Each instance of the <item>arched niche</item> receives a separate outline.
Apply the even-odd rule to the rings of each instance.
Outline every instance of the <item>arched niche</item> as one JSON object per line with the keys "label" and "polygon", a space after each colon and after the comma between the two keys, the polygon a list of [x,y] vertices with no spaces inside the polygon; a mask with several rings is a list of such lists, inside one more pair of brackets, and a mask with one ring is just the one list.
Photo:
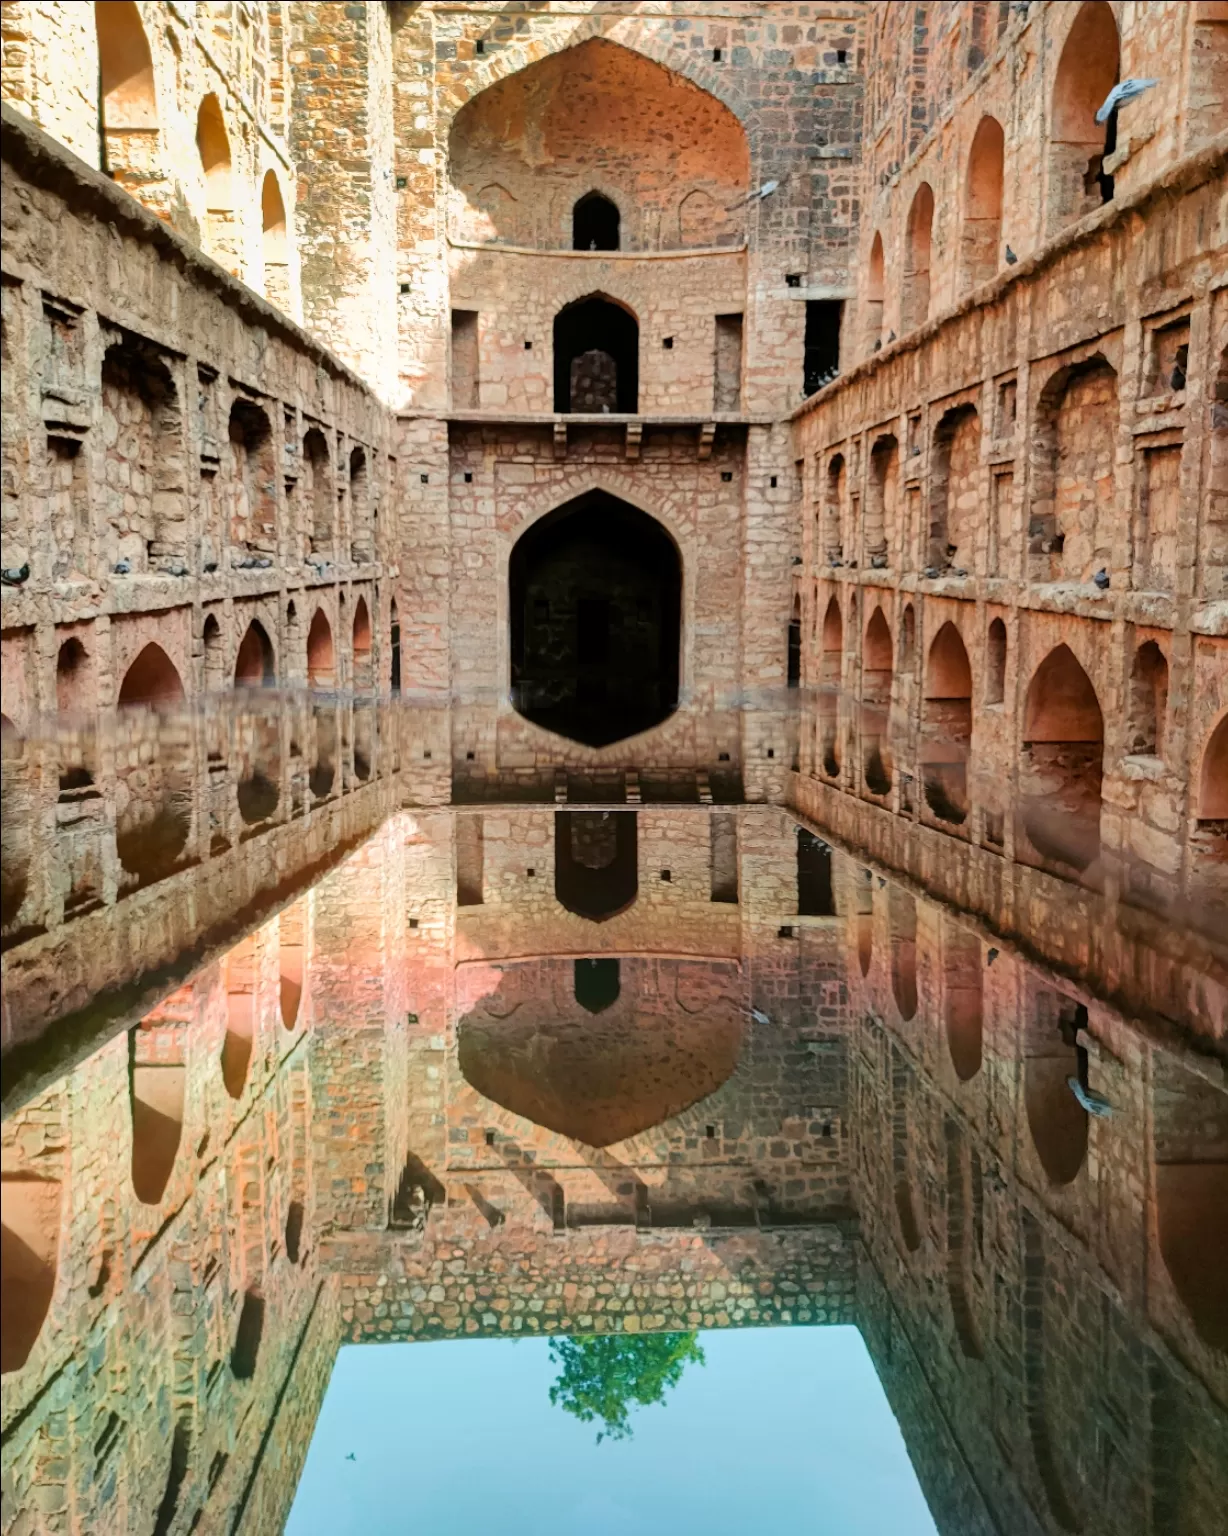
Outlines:
{"label": "arched niche", "polygon": [[310,511],[309,545],[312,555],[332,555],[335,535],[336,501],[332,464],[327,437],[318,427],[310,427],[304,435],[302,458],[305,481],[305,491]]}
{"label": "arched niche", "polygon": [[1136,650],[1131,669],[1130,708],[1127,748],[1129,754],[1162,757],[1167,710],[1169,671],[1167,659],[1159,644],[1152,639],[1140,645]]}
{"label": "arched niche", "polygon": [[871,245],[863,305],[863,350],[868,355],[881,348],[885,289],[885,266],[883,242],[880,232],[875,231]]}
{"label": "arched niche", "polygon": [[314,613],[308,633],[307,648],[307,672],[309,684],[314,691],[331,691],[336,685],[335,651],[331,624],[323,610],[318,608]]}
{"label": "arched niche", "polygon": [[619,249],[621,216],[618,207],[611,199],[593,190],[578,199],[572,210],[572,247],[579,251],[597,250],[614,251]]}
{"label": "arched niche", "polygon": [[121,717],[114,728],[122,751],[117,752],[117,786],[121,808],[116,822],[116,845],[121,867],[138,887],[165,877],[178,865],[190,838],[192,815],[190,748],[180,724],[162,718],[184,702],[184,690],[178,671],[161,646],[152,641],[143,648],[125,672],[118,695]]}
{"label": "arched niche", "polygon": [[235,947],[225,960],[226,1010],[225,1030],[220,1060],[223,1082],[228,1096],[233,1100],[239,1100],[247,1083],[255,1043],[256,1021],[256,951],[254,939],[248,938]]}
{"label": "arched niche", "polygon": [[922,772],[926,803],[936,819],[958,826],[964,824],[969,810],[968,775],[972,728],[972,674],[966,646],[956,625],[949,621],[943,624],[931,644],[927,660],[923,712]]}
{"label": "arched niche", "polygon": [[0,752],[3,764],[4,815],[0,817],[0,915],[6,935],[17,931],[30,889],[32,806],[30,765],[22,738],[7,715],[0,715]]}
{"label": "arched niche", "polygon": [[226,488],[229,499],[229,525],[227,536],[230,547],[250,560],[262,557],[269,561],[277,552],[276,456],[269,417],[265,409],[245,397],[232,401],[228,424],[230,471]]}
{"label": "arched niche", "polygon": [[843,621],[839,600],[833,594],[826,605],[821,631],[818,708],[818,759],[822,772],[830,778],[838,777],[841,769],[840,704],[843,673]]}
{"label": "arched niche", "polygon": [[600,490],[576,498],[530,526],[516,543],[509,562],[511,696],[517,712],[546,729],[591,746],[602,746],[649,729],[671,716],[678,704],[682,613],[682,563],[676,544],[662,525],[642,511]]}
{"label": "arched niche", "polygon": [[922,182],[914,195],[906,221],[904,277],[901,301],[901,334],[906,333],[924,324],[929,317],[934,197],[932,188],[928,182]]}
{"label": "arched niche", "polygon": [[55,1291],[61,1226],[62,1186],[59,1181],[20,1172],[4,1173],[0,1178],[0,1270],[4,1299],[0,1314],[0,1373],[6,1374],[23,1368],[43,1330]]}
{"label": "arched niche", "polygon": [[276,680],[276,666],[273,645],[263,624],[258,620],[252,620],[245,631],[237,652],[234,673],[234,687],[239,688],[259,688],[272,687]]}
{"label": "arched niche", "polygon": [[874,795],[883,796],[890,792],[893,779],[891,751],[888,742],[888,727],[892,688],[894,647],[891,633],[881,606],[876,606],[867,624],[863,643],[861,720],[863,749],[863,779],[866,789]]}
{"label": "arched niche", "polygon": [[1156,1225],[1161,1260],[1178,1299],[1199,1337],[1217,1351],[1228,1352],[1228,1092],[1159,1050],[1155,1053],[1152,1080],[1152,1118],[1156,1172]]}
{"label": "arched niche", "polygon": [[104,431],[110,446],[103,464],[98,499],[102,519],[102,555],[110,569],[125,563],[131,573],[186,570],[187,538],[186,472],[182,416],[175,382],[167,360],[152,347],[130,336],[107,345],[101,367],[101,400]]}
{"label": "arched niche", "polygon": [[204,187],[205,217],[204,223],[205,249],[227,270],[238,276],[240,232],[236,223],[231,144],[221,104],[216,94],[210,93],[203,97],[197,113],[196,141]]}
{"label": "arched niche", "polygon": [[967,572],[973,568],[976,560],[975,531],[981,510],[980,419],[975,406],[966,403],[944,412],[935,430],[931,465],[929,499],[930,505],[929,565],[939,571],[955,568]]}
{"label": "arched niche", "polygon": [[1082,872],[1099,856],[1101,793],[1103,762],[1103,717],[1092,682],[1068,646],[1061,644],[1048,653],[1033,675],[1026,694],[1020,774],[1022,828],[1036,858]]}
{"label": "arched niche", "polygon": [[1004,167],[1004,136],[1002,126],[996,118],[986,114],[979,122],[970,147],[965,184],[964,217],[962,231],[961,252],[964,286],[971,289],[996,275],[1001,258],[1001,237]]}
{"label": "arched niche", "polygon": [[1078,9],[1064,43],[1055,75],[1050,115],[1046,228],[1052,234],[1113,198],[1113,177],[1104,171],[1104,160],[1116,147],[1116,111],[1101,125],[1095,117],[1118,79],[1120,64],[1120,42],[1112,6],[1105,0],[1087,0]]}
{"label": "arched niche", "polygon": [[899,472],[899,456],[898,441],[894,435],[887,434],[876,440],[871,451],[865,510],[865,555],[872,569],[885,569],[892,565],[891,550],[898,541],[897,512]]}
{"label": "arched niche", "polygon": [[555,895],[561,907],[592,922],[603,922],[629,908],[638,894],[637,839],[637,816],[635,812],[560,812],[555,813]]}
{"label": "arched niche", "polygon": [[1032,497],[1028,527],[1029,580],[1040,583],[1062,580],[1088,582],[1103,568],[1111,575],[1111,551],[1117,517],[1115,462],[1120,418],[1116,372],[1105,358],[1099,355],[1059,369],[1039,392],[1032,451]]}
{"label": "arched niche", "polygon": [[304,986],[305,904],[301,901],[282,911],[278,920],[279,990],[280,1015],[284,1028],[292,1031],[298,1023]]}
{"label": "arched niche", "polygon": [[603,1012],[617,1001],[621,990],[620,961],[616,958],[578,958],[574,963],[573,991],[576,1003],[591,1015]]}
{"label": "arched niche", "polygon": [[553,325],[554,357],[554,408],[556,412],[601,414],[610,412],[634,414],[638,409],[639,385],[639,325],[635,314],[625,305],[598,292],[568,304],[555,317]]}
{"label": "arched niche", "polygon": [[157,207],[161,202],[153,192],[160,179],[159,117],[152,56],[137,5],[131,0],[107,0],[93,5],[98,51],[99,133],[102,170],[135,195]]}
{"label": "arched niche", "polygon": [[94,785],[97,766],[97,734],[92,716],[97,709],[97,680],[93,659],[80,638],[74,634],[59,646],[56,668],[56,700],[59,717],[56,734],[59,758],[59,796],[74,798]]}
{"label": "arched niche", "polygon": [[248,1289],[244,1294],[230,1358],[231,1373],[236,1380],[249,1381],[255,1374],[262,1341],[266,1307],[265,1300],[259,1289],[253,1287]]}
{"label": "arched niche", "polygon": [[288,216],[279,181],[275,172],[271,169],[265,173],[261,186],[262,243],[265,296],[284,311],[290,311],[292,298],[290,284],[290,246]]}
{"label": "arched niche", "polygon": [[856,902],[855,930],[858,965],[863,978],[868,977],[873,962],[873,943],[874,923],[873,900],[874,887],[872,871],[863,868],[858,871],[855,884]]}
{"label": "arched niche", "polygon": [[596,239],[596,250],[669,248],[679,237],[679,205],[698,191],[710,200],[711,227],[693,218],[687,221],[691,236],[700,245],[737,244],[743,237],[751,165],[746,135],[736,115],[718,99],[679,74],[607,38],[591,38],[532,63],[480,91],[456,113],[447,142],[452,231],[461,239],[584,250],[594,247],[594,230],[577,223],[577,192],[597,193],[620,210],[617,246]]}
{"label": "arched niche", "polygon": [[987,631],[986,654],[985,704],[995,705],[1004,703],[1007,650],[1007,632],[1003,618],[995,617],[990,623]]}
{"label": "arched niche", "polygon": [[352,558],[357,563],[370,562],[374,557],[374,517],[367,454],[362,446],[354,446],[349,454],[349,472]]}

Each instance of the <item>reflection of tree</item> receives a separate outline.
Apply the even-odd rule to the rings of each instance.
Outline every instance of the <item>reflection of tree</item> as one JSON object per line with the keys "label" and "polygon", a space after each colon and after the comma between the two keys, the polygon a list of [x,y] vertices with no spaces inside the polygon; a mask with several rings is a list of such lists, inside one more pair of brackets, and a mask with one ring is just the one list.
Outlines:
{"label": "reflection of tree", "polygon": [[688,1362],[704,1363],[705,1357],[695,1332],[666,1332],[651,1334],[613,1334],[555,1339],[550,1344],[551,1357],[561,1366],[560,1376],[550,1391],[550,1400],[585,1423],[600,1420],[604,1427],[597,1435],[597,1443],[607,1436],[618,1440],[630,1435],[629,1412],[634,1405],[649,1405],[663,1401],[666,1391],[678,1383]]}

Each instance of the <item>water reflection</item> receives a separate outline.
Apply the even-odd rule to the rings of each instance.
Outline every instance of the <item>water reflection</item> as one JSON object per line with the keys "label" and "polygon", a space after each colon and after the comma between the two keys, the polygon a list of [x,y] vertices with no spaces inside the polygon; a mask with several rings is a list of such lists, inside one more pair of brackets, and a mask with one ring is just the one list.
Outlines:
{"label": "water reflection", "polygon": [[[160,805],[175,761],[196,763],[183,848],[199,861],[174,901],[139,908],[184,970],[144,965],[155,939],[133,938],[120,1001],[99,1012],[67,1071],[45,1056],[10,1080],[3,1138],[3,1374],[5,1530],[280,1530],[340,1344],[464,1338],[693,1335],[695,1330],[855,1323],[864,1336],[939,1530],[1217,1533],[1228,1495],[1228,1090],[1210,1035],[1225,1006],[1213,952],[1158,922],[1135,935],[1111,897],[1075,884],[1053,912],[1054,876],[1030,867],[991,890],[976,846],[917,879],[883,830],[857,846],[845,826],[803,825],[779,807],[723,805],[693,777],[690,802],[624,795],[616,808],[566,799],[406,808],[390,752],[424,764],[414,790],[448,796],[402,719],[374,718],[364,739],[347,700],[333,702],[341,799],[373,804],[323,828],[294,783],[313,737],[312,705],[261,699],[228,713],[132,716],[123,761]],[[245,866],[239,786],[259,772],[277,787],[276,827],[304,834]],[[244,873],[247,911],[227,933],[208,865]],[[44,792],[43,760],[60,762],[60,738],[25,745],[23,793]],[[1151,1006],[1139,1013],[1107,1002],[1105,957]],[[117,785],[120,739],[97,733],[89,773]],[[47,956],[6,973],[6,1004],[30,995]],[[1078,918],[1086,966],[1051,963]],[[96,917],[125,911],[115,865]],[[224,764],[234,815],[213,795],[212,762]],[[942,772],[948,800],[977,790]],[[362,739],[372,751],[366,780],[352,763]],[[37,951],[38,936],[11,946],[15,962]],[[939,899],[958,877],[969,902]],[[84,922],[57,908],[58,933]]]}

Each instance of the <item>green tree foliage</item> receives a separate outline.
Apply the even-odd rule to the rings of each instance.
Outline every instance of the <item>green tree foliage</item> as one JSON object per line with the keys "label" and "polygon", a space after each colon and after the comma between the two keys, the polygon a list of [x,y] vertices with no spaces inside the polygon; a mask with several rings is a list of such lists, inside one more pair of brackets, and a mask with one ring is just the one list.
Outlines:
{"label": "green tree foliage", "polygon": [[585,1423],[599,1421],[603,1426],[596,1439],[599,1444],[603,1438],[623,1439],[632,1433],[628,1417],[632,1408],[662,1402],[667,1390],[678,1383],[688,1362],[704,1363],[705,1356],[694,1331],[645,1334],[612,1333],[551,1340],[550,1356],[562,1368],[549,1399]]}

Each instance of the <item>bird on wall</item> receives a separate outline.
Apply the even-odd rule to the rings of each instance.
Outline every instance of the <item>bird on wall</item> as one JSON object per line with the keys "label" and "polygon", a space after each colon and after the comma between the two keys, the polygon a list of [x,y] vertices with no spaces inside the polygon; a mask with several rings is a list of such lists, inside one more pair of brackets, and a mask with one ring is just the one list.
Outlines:
{"label": "bird on wall", "polygon": [[28,561],[19,568],[4,568],[0,574],[0,578],[5,586],[17,586],[22,584],[28,579],[30,572]]}
{"label": "bird on wall", "polygon": [[1132,100],[1147,90],[1157,85],[1160,80],[1153,78],[1133,78],[1120,82],[1114,86],[1105,101],[1095,115],[1096,124],[1104,124],[1118,107]]}
{"label": "bird on wall", "polygon": [[1017,264],[1018,257],[1009,244],[1006,244],[1004,254],[1007,264],[1012,265]]}
{"label": "bird on wall", "polygon": [[1095,573],[1093,579],[1094,583],[1101,591],[1106,590],[1110,587],[1111,579],[1106,569],[1102,568]]}

